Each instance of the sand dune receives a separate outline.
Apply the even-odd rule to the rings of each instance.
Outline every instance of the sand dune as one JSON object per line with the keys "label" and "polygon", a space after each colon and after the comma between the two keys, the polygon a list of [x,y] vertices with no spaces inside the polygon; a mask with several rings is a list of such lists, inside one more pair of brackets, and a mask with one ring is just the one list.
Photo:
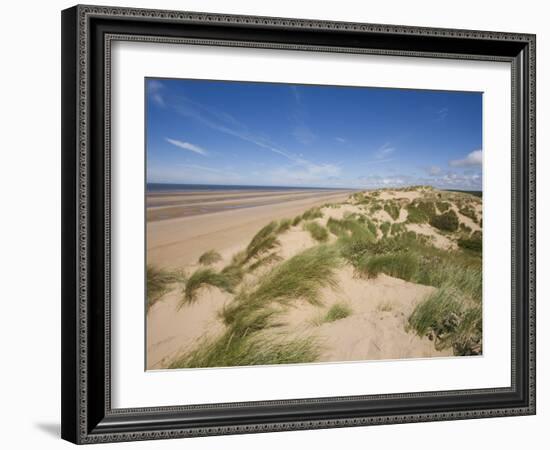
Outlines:
{"label": "sand dune", "polygon": [[[234,256],[245,249],[258,230],[271,222],[300,215],[312,207],[331,204],[320,209],[320,217],[309,219],[306,223],[316,223],[322,229],[330,228],[330,221],[344,221],[348,218],[365,227],[370,220],[376,228],[375,239],[380,240],[408,232],[425,237],[422,245],[446,252],[455,252],[460,257],[459,239],[473,239],[481,230],[481,200],[465,194],[450,193],[424,188],[405,190],[392,189],[365,193],[358,197],[354,193],[338,191],[256,192],[235,192],[193,193],[188,195],[160,194],[151,197],[151,208],[178,205],[211,203],[215,205],[238,201],[250,206],[164,220],[152,220],[147,223],[147,264],[163,268],[183,270],[189,275],[206,266],[198,264],[198,259],[205,251],[214,249],[222,258],[209,266],[215,273],[232,264]],[[318,346],[317,361],[346,361],[453,356],[453,346],[434,347],[435,334],[419,335],[409,328],[409,319],[416,307],[437,291],[437,287],[411,282],[383,272],[375,276],[358,272],[349,261],[342,260],[342,264],[334,268],[335,285],[320,289],[315,304],[299,296],[277,307],[277,326],[269,326],[256,334],[267,341],[309,339]],[[222,319],[222,311],[234,304],[239,293],[251,293],[274,270],[297,255],[321,245],[304,226],[305,218],[301,223],[287,227],[276,235],[276,244],[266,253],[277,257],[255,269],[251,269],[253,263],[259,262],[260,256],[239,264],[245,273],[238,286],[231,291],[206,284],[198,288],[196,302],[183,303],[184,282],[178,281],[169,284],[163,296],[150,307],[147,316],[147,369],[164,369],[182,355],[203,345],[206,339],[217,339],[229,330]],[[448,202],[461,227],[453,232],[436,228],[427,220],[412,223],[408,205],[419,200],[429,203]],[[343,304],[348,313],[333,320],[327,318],[332,308]],[[338,236],[329,231],[322,242],[337,249]],[[392,217],[385,206],[387,202],[400,209]],[[464,214],[475,215],[468,218],[458,211],[465,206],[471,208]],[[478,258],[466,252],[464,257]],[[436,208],[436,216],[443,212]]]}

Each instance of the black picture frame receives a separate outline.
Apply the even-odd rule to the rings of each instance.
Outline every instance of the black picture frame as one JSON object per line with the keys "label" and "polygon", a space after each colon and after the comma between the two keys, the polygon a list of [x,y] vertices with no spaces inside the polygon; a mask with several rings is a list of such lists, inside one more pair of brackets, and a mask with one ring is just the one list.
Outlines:
{"label": "black picture frame", "polygon": [[[383,424],[535,414],[535,35],[523,34],[262,17],[242,16],[78,5],[62,12],[62,438],[78,444],[106,442]],[[110,373],[110,145],[109,110],[110,88],[110,44],[115,40],[140,40],[148,42],[190,42],[201,45],[239,46],[329,52],[339,52],[511,62],[512,71],[512,237],[512,382],[510,387],[502,388],[306,399],[203,405],[118,409],[111,408]]]}

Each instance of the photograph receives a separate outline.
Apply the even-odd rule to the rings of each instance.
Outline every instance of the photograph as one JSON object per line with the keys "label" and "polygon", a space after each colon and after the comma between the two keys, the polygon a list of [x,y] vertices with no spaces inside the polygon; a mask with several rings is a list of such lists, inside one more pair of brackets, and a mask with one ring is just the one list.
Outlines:
{"label": "photograph", "polygon": [[482,92],[473,92],[183,79],[145,78],[145,168],[146,278],[144,294],[146,315],[146,370],[476,356],[483,354],[482,317],[483,143]]}

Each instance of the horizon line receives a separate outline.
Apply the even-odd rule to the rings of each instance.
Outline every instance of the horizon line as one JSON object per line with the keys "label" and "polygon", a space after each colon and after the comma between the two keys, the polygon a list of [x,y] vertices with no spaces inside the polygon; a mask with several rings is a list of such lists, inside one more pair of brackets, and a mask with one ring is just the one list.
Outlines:
{"label": "horizon line", "polygon": [[431,187],[429,188],[445,191],[454,191],[477,192],[483,192],[483,189],[461,189],[441,188],[431,185],[416,185],[416,184],[397,186],[372,187],[332,187],[310,186],[298,186],[276,185],[237,184],[223,184],[201,183],[162,182],[152,181],[146,181],[146,185],[164,185],[187,186],[202,186],[225,187],[238,187],[271,188],[303,189],[346,190],[370,190],[391,189],[396,190],[415,187]]}

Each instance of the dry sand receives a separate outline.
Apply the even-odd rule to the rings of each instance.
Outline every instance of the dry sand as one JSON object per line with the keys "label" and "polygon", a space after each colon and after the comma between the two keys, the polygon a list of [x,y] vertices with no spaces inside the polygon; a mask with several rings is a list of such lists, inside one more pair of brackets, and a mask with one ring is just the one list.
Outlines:
{"label": "dry sand", "polygon": [[[289,336],[312,336],[322,343],[323,350],[319,360],[324,361],[347,361],[410,358],[416,358],[452,355],[452,350],[436,351],[431,340],[406,332],[407,319],[418,302],[434,291],[432,287],[411,283],[382,274],[374,279],[358,278],[350,266],[338,270],[338,287],[334,289],[326,288],[321,295],[322,307],[313,306],[303,301],[297,303],[282,319],[287,324],[284,328],[274,329],[274,333]],[[318,324],[320,318],[336,303],[343,303],[352,309],[352,315],[333,322]]]}
{"label": "dry sand", "polygon": [[147,369],[159,369],[167,366],[172,358],[183,348],[189,348],[196,344],[203,337],[215,335],[223,330],[223,325],[217,316],[218,311],[230,298],[229,294],[223,292],[216,288],[202,288],[200,301],[190,304],[184,304],[180,309],[181,291],[173,290],[160,301],[156,302],[149,310],[147,320]]}

